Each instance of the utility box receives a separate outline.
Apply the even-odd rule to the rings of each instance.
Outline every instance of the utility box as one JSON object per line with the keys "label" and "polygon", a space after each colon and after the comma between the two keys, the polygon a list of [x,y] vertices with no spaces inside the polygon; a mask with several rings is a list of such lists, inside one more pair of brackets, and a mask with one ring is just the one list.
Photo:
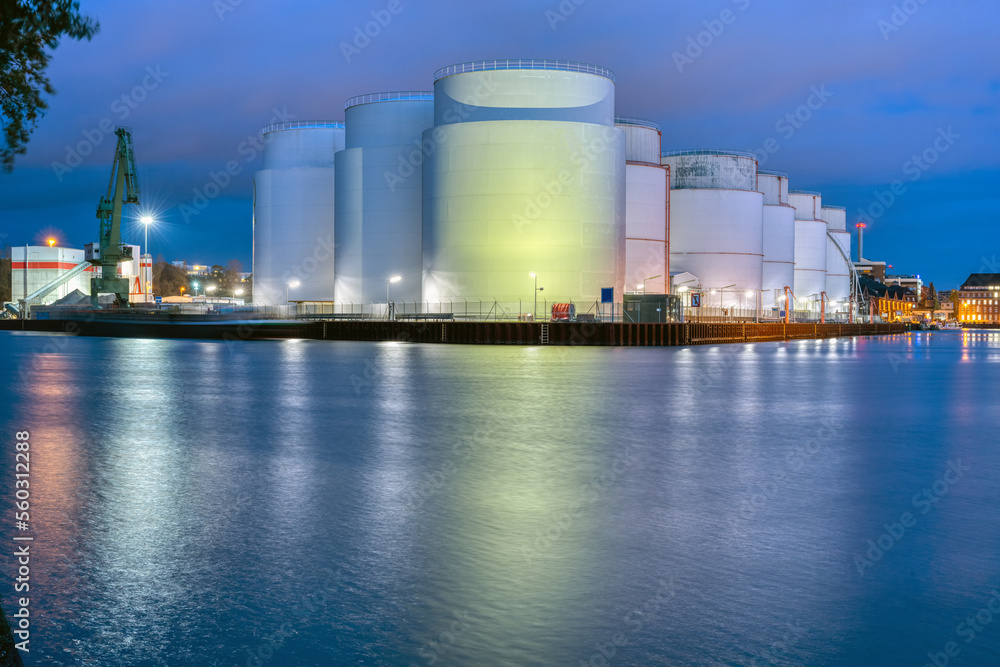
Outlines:
{"label": "utility box", "polygon": [[99,244],[91,243],[86,243],[85,246],[85,261],[96,261],[100,260],[100,248]]}
{"label": "utility box", "polygon": [[682,302],[679,296],[663,294],[624,294],[623,321],[627,323],[652,323],[683,322]]}

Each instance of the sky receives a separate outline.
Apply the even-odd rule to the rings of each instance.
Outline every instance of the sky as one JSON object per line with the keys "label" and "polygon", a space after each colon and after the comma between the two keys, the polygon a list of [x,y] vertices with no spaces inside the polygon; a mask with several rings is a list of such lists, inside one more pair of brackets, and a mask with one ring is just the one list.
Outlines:
{"label": "sky", "polygon": [[[345,99],[379,91],[432,90],[434,71],[449,64],[498,58],[546,58],[598,64],[615,72],[617,114],[657,120],[663,131],[663,149],[732,149],[756,152],[762,169],[788,172],[792,189],[820,191],[824,204],[846,206],[850,228],[865,218],[864,256],[892,264],[892,273],[919,274],[942,290],[960,285],[971,272],[1000,272],[1000,38],[1000,4],[993,0],[724,0],[624,2],[601,0],[511,0],[494,4],[446,0],[384,0],[341,2],[255,0],[81,1],[81,12],[100,20],[101,31],[90,41],[63,40],[54,53],[48,75],[57,91],[12,174],[0,174],[0,245],[42,244],[52,234],[64,245],[79,248],[97,237],[96,205],[107,190],[117,125],[131,126],[142,193],[140,212],[155,216],[149,239],[151,253],[191,264],[222,264],[238,258],[249,271],[252,251],[252,175],[261,166],[259,130],[275,120],[342,120]],[[142,243],[141,224],[130,219],[125,241]],[[223,174],[231,160],[239,165],[235,177]]]}

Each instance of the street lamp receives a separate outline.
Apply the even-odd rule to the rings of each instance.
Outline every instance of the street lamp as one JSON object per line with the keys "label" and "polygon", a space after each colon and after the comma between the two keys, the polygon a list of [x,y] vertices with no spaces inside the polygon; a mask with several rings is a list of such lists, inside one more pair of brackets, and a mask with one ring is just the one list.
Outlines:
{"label": "street lamp", "polygon": [[195,297],[197,297],[198,293],[199,283],[196,281],[192,283],[192,287],[194,288],[195,292]]}
{"label": "street lamp", "polygon": [[401,276],[397,276],[389,277],[386,281],[386,295],[387,309],[386,311],[387,319],[389,319],[390,312],[389,291],[389,283],[395,283],[401,281]]}
{"label": "street lamp", "polygon": [[537,295],[539,291],[543,291],[544,287],[540,289],[537,285],[537,277],[536,273],[532,272],[528,274],[534,279],[534,308],[532,317],[537,316]]}
{"label": "street lamp", "polygon": [[295,288],[301,284],[298,280],[294,280],[286,283],[286,312],[289,305],[289,297],[288,292],[289,288]]}
{"label": "street lamp", "polygon": [[647,278],[643,279],[642,290],[643,296],[645,293],[645,283],[649,280],[658,278],[662,277],[662,274],[654,276]]}
{"label": "street lamp", "polygon": [[[144,225],[144,243],[143,247],[147,255],[149,253],[148,240],[148,233],[149,225],[153,223],[153,219],[150,215],[145,215],[140,218],[141,223]],[[140,251],[140,272],[143,277],[143,288],[144,302],[148,301],[148,287],[145,273],[143,269],[143,262],[144,252]],[[150,258],[150,269],[152,272],[152,261]]]}
{"label": "street lamp", "polygon": [[54,247],[56,240],[55,238],[50,238],[46,240],[50,248]]}

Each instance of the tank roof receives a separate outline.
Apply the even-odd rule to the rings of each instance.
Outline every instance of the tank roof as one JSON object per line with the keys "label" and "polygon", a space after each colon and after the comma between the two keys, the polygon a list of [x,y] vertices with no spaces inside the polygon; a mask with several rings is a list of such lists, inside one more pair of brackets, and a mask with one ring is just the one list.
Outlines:
{"label": "tank roof", "polygon": [[434,82],[446,77],[469,72],[499,70],[551,70],[581,72],[601,76],[615,82],[615,77],[612,71],[606,68],[589,64],[568,61],[537,59],[501,59],[470,62],[451,65],[437,70],[434,75]]}
{"label": "tank roof", "polygon": [[393,92],[383,92],[361,95],[350,98],[345,102],[345,110],[351,107],[363,104],[398,101],[434,101],[434,94],[432,91],[397,91]]}
{"label": "tank roof", "polygon": [[788,178],[788,174],[785,172],[769,170],[758,170],[758,174]]}
{"label": "tank roof", "polygon": [[660,131],[661,129],[660,125],[654,121],[634,117],[622,116],[615,116],[614,120],[614,124],[638,126]]}
{"label": "tank roof", "polygon": [[796,194],[805,195],[818,196],[822,196],[820,192],[803,190],[790,190],[788,194]]}
{"label": "tank roof", "polygon": [[832,209],[846,211],[846,207],[842,206],[834,205],[829,205],[823,204],[822,207],[824,209]]}

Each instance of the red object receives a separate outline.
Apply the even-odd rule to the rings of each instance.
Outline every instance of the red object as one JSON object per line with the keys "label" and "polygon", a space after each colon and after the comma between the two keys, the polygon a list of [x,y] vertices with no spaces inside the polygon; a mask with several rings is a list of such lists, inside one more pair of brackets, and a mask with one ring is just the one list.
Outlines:
{"label": "red object", "polygon": [[857,229],[858,228],[866,228],[867,225],[865,223],[861,222],[860,222],[856,224]]}
{"label": "red object", "polygon": [[568,322],[573,320],[575,316],[575,305],[571,303],[557,303],[552,306],[551,322]]}

